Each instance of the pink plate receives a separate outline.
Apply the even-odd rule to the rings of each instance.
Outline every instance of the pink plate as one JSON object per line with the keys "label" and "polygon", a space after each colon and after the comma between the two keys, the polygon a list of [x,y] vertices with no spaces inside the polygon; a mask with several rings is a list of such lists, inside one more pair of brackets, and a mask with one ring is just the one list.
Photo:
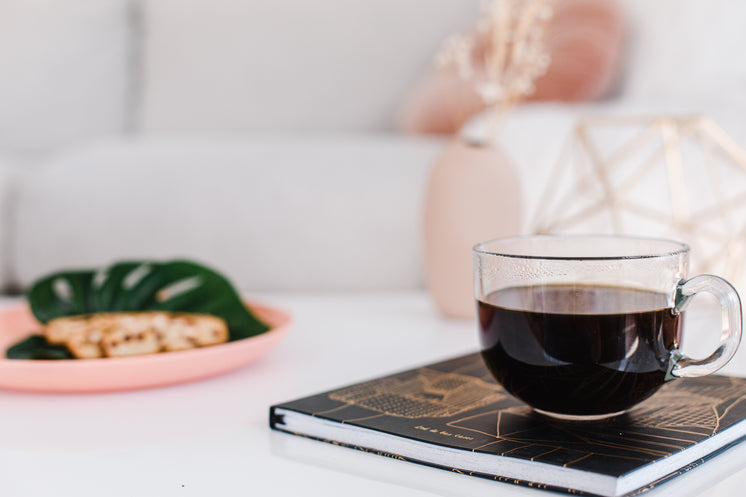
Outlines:
{"label": "pink plate", "polygon": [[0,360],[0,388],[25,391],[66,393],[103,392],[146,388],[169,385],[201,379],[231,371],[255,361],[269,351],[283,338],[292,320],[286,312],[265,306],[251,305],[252,310],[258,317],[271,326],[270,331],[258,336],[224,344],[190,350],[134,357],[78,360],[12,360],[5,358],[4,352],[10,345],[39,330],[40,326],[30,312],[27,304],[23,303],[0,310],[0,349],[2,353]]}

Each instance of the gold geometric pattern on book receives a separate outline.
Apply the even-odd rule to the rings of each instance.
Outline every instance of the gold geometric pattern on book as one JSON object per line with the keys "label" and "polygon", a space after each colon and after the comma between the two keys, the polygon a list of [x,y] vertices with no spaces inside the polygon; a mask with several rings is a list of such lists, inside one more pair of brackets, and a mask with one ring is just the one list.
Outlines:
{"label": "gold geometric pattern on book", "polygon": [[449,417],[502,400],[505,396],[497,385],[471,376],[437,371],[421,367],[412,375],[392,377],[371,381],[336,391],[330,394],[330,399],[371,410],[386,415],[414,419],[426,417]]}
{"label": "gold geometric pattern on book", "polygon": [[[625,453],[622,457],[626,459],[645,458],[651,456],[665,456],[678,450],[680,442],[688,439],[713,435],[718,431],[722,418],[737,404],[744,402],[743,385],[731,381],[727,385],[716,387],[710,396],[705,393],[672,389],[670,384],[665,385],[659,392],[631,411],[628,418],[618,418],[607,421],[610,426],[619,425],[634,441],[608,443],[605,424],[570,424],[548,420],[549,425],[556,423],[561,429],[553,431],[541,425],[532,428],[528,422],[515,432],[516,418],[530,419],[535,416],[528,406],[515,406],[449,421],[446,426],[491,436],[495,441],[479,446],[476,450],[507,443],[519,444],[521,449],[540,448],[537,453],[546,454],[550,451],[574,449],[581,446],[586,450],[592,447],[595,454],[610,458],[619,457],[618,450],[623,448]],[[496,419],[494,431],[485,431],[486,420]],[[650,438],[650,429],[656,429],[660,434]],[[686,381],[679,380],[677,386],[686,388]],[[576,442],[567,436],[573,433],[578,436]]]}
{"label": "gold geometric pattern on book", "polygon": [[[612,426],[617,424],[629,434],[634,433],[634,440],[610,443],[606,439],[607,424],[577,424],[556,422],[558,429],[547,429],[547,424],[536,424],[531,421],[536,417],[529,407],[513,401],[496,382],[467,374],[440,371],[429,367],[374,380],[328,393],[328,399],[345,405],[315,413],[329,415],[348,422],[385,416],[410,419],[444,418],[442,429],[458,429],[487,436],[492,440],[472,450],[510,451],[517,447],[543,455],[555,451],[582,451],[604,457],[634,460],[665,456],[698,438],[714,435],[718,431],[722,419],[734,406],[745,401],[742,382],[731,378],[716,379],[703,378],[700,383],[678,379],[675,389],[670,383],[630,412],[628,416],[607,421]],[[360,417],[361,411],[344,411],[354,407],[376,412],[377,416]],[[502,401],[508,401],[508,406],[489,411],[490,406]],[[475,355],[468,358],[471,363],[481,364],[481,357]],[[549,427],[556,423],[552,420],[547,420]],[[658,434],[650,438],[651,430]]]}
{"label": "gold geometric pattern on book", "polygon": [[[659,428],[670,428],[691,427],[704,429],[708,431],[714,430],[718,425],[719,420],[716,406],[723,401],[721,397],[706,395],[699,393],[677,393],[679,394],[654,397],[635,413],[639,416],[637,421],[639,426]],[[721,389],[721,393],[727,394],[727,390]]]}
{"label": "gold geometric pattern on book", "polygon": [[577,123],[546,185],[530,227],[535,233],[589,233],[634,234],[679,239],[691,245],[693,273],[717,273],[733,281],[743,277],[746,254],[746,152],[708,117],[617,118],[609,117],[584,118]]}

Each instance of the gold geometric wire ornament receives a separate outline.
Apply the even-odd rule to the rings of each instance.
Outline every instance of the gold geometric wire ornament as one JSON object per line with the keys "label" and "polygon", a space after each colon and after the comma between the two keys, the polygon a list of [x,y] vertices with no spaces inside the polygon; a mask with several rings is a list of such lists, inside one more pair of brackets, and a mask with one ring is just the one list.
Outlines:
{"label": "gold geometric wire ornament", "polygon": [[725,277],[745,291],[744,258],[746,254],[746,153],[710,118],[698,116],[679,117],[626,118],[622,117],[592,117],[579,120],[549,178],[534,215],[531,230],[536,233],[599,233],[640,235],[681,240],[691,245],[691,274],[712,273]]}

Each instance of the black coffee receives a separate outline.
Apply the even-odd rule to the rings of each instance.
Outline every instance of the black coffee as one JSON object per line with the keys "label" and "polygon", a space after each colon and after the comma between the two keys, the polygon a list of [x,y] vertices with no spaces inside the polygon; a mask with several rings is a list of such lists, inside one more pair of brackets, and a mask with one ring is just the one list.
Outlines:
{"label": "black coffee", "polygon": [[681,322],[680,315],[673,313],[664,294],[617,287],[570,285],[550,285],[544,286],[508,288],[491,294],[478,303],[482,356],[492,373],[508,392],[536,408],[557,413],[575,415],[596,415],[622,411],[653,394],[664,383],[671,350],[679,345]]}

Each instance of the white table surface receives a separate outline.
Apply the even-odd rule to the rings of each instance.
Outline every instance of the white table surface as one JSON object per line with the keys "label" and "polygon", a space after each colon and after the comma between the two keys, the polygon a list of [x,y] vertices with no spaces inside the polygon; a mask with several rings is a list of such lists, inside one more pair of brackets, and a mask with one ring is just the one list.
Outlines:
{"label": "white table surface", "polygon": [[[460,475],[275,432],[268,428],[268,406],[362,380],[477,350],[477,335],[474,322],[440,319],[423,292],[255,295],[254,299],[289,310],[296,321],[283,343],[258,362],[231,374],[189,384],[133,392],[81,395],[51,395],[0,391],[0,496],[143,496],[352,495],[531,496],[554,495],[547,492]],[[746,484],[746,444],[741,445],[648,493],[649,497],[742,495]],[[726,368],[725,373],[746,375],[746,346]],[[692,332],[689,341],[695,345],[708,341]]]}

